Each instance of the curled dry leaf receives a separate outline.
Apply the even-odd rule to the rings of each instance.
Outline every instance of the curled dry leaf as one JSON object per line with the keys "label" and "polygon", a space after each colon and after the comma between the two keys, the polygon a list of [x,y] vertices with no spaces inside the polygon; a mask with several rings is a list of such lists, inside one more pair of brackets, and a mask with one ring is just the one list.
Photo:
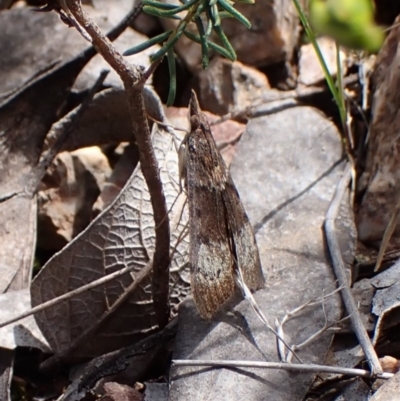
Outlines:
{"label": "curled dry leaf", "polygon": [[[400,325],[400,304],[398,296],[400,289],[400,282],[399,278],[400,272],[400,262],[398,261],[390,268],[379,274],[370,280],[370,283],[374,288],[376,292],[373,299],[372,308],[372,313],[378,317],[376,324],[373,340],[374,345],[379,343],[380,340],[397,332]],[[392,344],[393,350],[394,352],[394,344]]]}
{"label": "curled dry leaf", "polygon": [[[149,193],[139,166],[138,166],[116,200],[79,235],[45,265],[31,285],[32,305],[35,306],[125,267],[134,266],[133,272],[102,286],[63,302],[36,315],[37,322],[47,340],[56,354],[65,354],[70,351],[70,356],[81,357],[92,357],[130,344],[157,328],[153,306],[150,273],[104,323],[104,318],[120,298],[126,296],[126,290],[132,283],[137,275],[151,259],[154,251],[154,223]],[[172,135],[155,125],[152,132],[153,144],[158,161],[168,208],[170,208],[176,199],[179,190],[178,169],[178,159]],[[171,304],[176,304],[185,296],[190,285],[187,268],[187,240],[182,240],[178,246],[171,263],[170,296]],[[187,220],[186,214],[182,210],[185,201],[181,195],[173,207],[171,219],[171,247],[174,247]],[[81,335],[90,330],[90,337]]]}
{"label": "curled dry leaf", "polygon": [[[359,181],[359,193],[365,192],[362,199],[361,205],[357,213],[357,227],[360,241],[380,242],[398,204],[400,197],[399,192],[400,174],[398,153],[399,147],[398,133],[400,124],[399,114],[400,94],[397,89],[400,82],[400,52],[398,46],[400,36],[399,17],[398,17],[376,59],[373,78],[374,89],[372,109],[372,119],[369,129],[369,139],[365,170]],[[400,235],[399,226],[400,218],[397,212],[395,229],[393,235],[393,242],[398,249],[398,239]]]}
{"label": "curled dry leaf", "polygon": [[[21,289],[29,285],[35,245],[36,213],[35,182],[38,174],[35,170],[42,151],[44,138],[55,120],[62,111],[71,86],[84,64],[80,60],[76,59],[68,63],[63,64],[38,77],[16,93],[0,104],[0,130],[1,134],[0,149],[0,201],[0,242],[5,245],[0,248],[0,268],[2,272],[0,279],[0,292],[10,289]],[[46,93],[45,97],[40,95]]]}
{"label": "curled dry leaf", "polygon": [[400,368],[400,361],[397,359],[393,357],[387,355],[379,359],[382,365],[384,372],[395,373],[399,372]]}
{"label": "curled dry leaf", "polygon": [[109,401],[141,401],[144,399],[143,394],[131,387],[126,385],[122,385],[115,382],[105,383],[104,388],[106,395],[100,400]]}

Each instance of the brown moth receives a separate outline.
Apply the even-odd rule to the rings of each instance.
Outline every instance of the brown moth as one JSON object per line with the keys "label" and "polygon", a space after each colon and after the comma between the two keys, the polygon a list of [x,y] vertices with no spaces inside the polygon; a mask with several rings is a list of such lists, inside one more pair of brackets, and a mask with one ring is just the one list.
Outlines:
{"label": "brown moth", "polygon": [[193,297],[199,313],[203,318],[210,319],[226,301],[230,299],[235,292],[235,280],[241,275],[237,273],[239,268],[246,284],[252,291],[261,288],[264,282],[257,245],[251,226],[229,172],[223,159],[218,150],[205,115],[201,112],[195,92],[192,91],[189,107],[190,131],[185,137],[180,148],[180,173],[186,187],[189,207],[191,283]]}

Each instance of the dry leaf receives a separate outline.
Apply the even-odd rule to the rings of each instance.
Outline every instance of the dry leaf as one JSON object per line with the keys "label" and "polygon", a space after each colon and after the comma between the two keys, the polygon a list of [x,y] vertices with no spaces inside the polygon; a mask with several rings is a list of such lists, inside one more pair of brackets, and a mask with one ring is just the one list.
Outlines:
{"label": "dry leaf", "polygon": [[[86,331],[96,329],[83,344],[77,345],[72,354],[81,357],[92,357],[128,345],[146,335],[157,328],[152,299],[151,276],[147,277],[119,308],[101,327],[96,327],[132,283],[134,278],[151,259],[154,251],[154,224],[149,194],[139,165],[130,179],[115,201],[89,225],[90,226],[47,263],[32,283],[31,290],[33,307],[122,268],[129,266],[135,267],[132,275],[128,274],[112,282],[59,304],[52,308],[36,315],[37,323],[56,354],[65,353]],[[167,132],[154,126],[152,137],[168,207],[175,201],[179,189],[177,155],[172,135]],[[187,266],[187,251],[188,243],[186,239],[178,247],[171,264],[170,292],[172,305],[178,303],[187,293],[190,281]],[[184,199],[180,196],[174,207],[171,217],[172,248],[187,221],[186,214],[180,219]]]}
{"label": "dry leaf", "polygon": [[104,387],[106,395],[101,398],[102,401],[142,401],[144,398],[143,394],[129,386],[123,385],[115,382],[105,383]]}

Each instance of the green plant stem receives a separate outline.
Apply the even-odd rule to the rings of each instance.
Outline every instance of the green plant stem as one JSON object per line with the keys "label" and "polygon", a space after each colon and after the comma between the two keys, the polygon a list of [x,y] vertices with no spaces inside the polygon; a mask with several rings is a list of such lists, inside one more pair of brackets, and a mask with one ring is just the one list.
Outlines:
{"label": "green plant stem", "polygon": [[[330,73],[318,44],[314,33],[302,8],[298,0],[292,0],[295,6],[301,21],[308,37],[313,46],[321,66],[323,70],[326,81],[339,110],[340,117],[343,127],[346,123],[346,111],[343,98],[339,92],[336,86],[332,76]],[[339,76],[339,70],[338,73]]]}
{"label": "green plant stem", "polygon": [[337,102],[338,102],[339,111],[343,110],[345,114],[340,113],[341,121],[345,129],[347,129],[347,118],[345,100],[344,92],[343,77],[342,65],[341,63],[340,48],[339,44],[336,42],[336,53],[337,75],[337,86],[338,98]]}

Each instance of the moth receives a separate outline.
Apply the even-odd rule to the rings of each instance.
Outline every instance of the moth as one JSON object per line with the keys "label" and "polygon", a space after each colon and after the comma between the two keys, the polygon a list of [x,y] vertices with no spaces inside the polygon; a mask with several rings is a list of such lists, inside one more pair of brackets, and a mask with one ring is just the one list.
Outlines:
{"label": "moth", "polygon": [[227,167],[218,150],[205,115],[201,112],[195,92],[192,91],[189,107],[190,130],[182,142],[179,153],[181,178],[184,183],[188,197],[190,246],[189,256],[191,268],[191,285],[193,297],[199,313],[203,318],[210,319],[236,292],[236,281],[241,278],[252,291],[258,289],[265,285],[257,246],[251,226]]}

